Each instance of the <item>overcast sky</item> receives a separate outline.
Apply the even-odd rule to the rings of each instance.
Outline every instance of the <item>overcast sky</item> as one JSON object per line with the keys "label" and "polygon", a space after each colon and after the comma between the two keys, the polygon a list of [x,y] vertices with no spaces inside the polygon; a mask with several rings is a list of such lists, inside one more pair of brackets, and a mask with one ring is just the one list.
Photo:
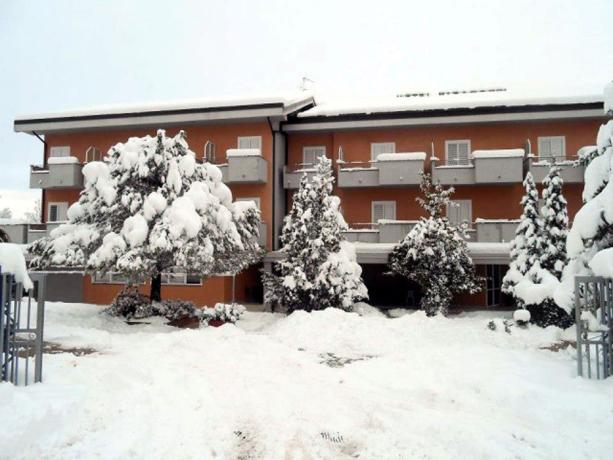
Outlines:
{"label": "overcast sky", "polygon": [[12,122],[15,115],[111,104],[266,93],[297,89],[302,75],[314,80],[316,94],[390,94],[436,88],[443,89],[490,86],[543,88],[551,86],[574,93],[598,93],[613,76],[613,0],[513,0],[343,1],[272,1],[87,0],[41,0],[35,1],[1,0],[0,13],[0,208],[8,202],[17,207],[16,196],[28,197],[29,164],[42,162],[42,146],[36,138],[12,132]]}

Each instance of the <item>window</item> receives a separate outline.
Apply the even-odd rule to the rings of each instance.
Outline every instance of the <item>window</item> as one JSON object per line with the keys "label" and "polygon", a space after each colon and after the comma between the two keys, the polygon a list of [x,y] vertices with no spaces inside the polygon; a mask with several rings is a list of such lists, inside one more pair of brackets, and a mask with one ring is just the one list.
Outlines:
{"label": "window", "polygon": [[396,201],[373,201],[371,210],[372,216],[372,222],[376,223],[380,220],[396,220]]}
{"label": "window", "polygon": [[470,225],[472,222],[472,204],[471,200],[452,200],[447,206],[447,216],[451,224],[458,225],[465,222]]}
{"label": "window", "polygon": [[326,146],[309,146],[303,148],[303,164],[308,165],[314,165],[319,157],[326,156]]}
{"label": "window", "polygon": [[60,202],[58,203],[49,203],[48,207],[48,211],[47,222],[62,222],[67,220],[67,215],[68,203],[64,202]]}
{"label": "window", "polygon": [[486,280],[487,302],[487,306],[490,307],[498,306],[502,305],[502,291],[501,293],[502,280],[506,271],[506,266],[500,265],[486,265]]}
{"label": "window", "polygon": [[566,157],[565,148],[565,136],[553,136],[549,137],[538,137],[538,148],[539,158],[544,160],[551,159],[563,159]]}
{"label": "window", "polygon": [[262,146],[262,136],[240,136],[237,143],[239,149],[257,149],[261,150]]}
{"label": "window", "polygon": [[446,160],[446,164],[455,166],[466,165],[470,165],[470,155],[471,149],[470,140],[449,140],[445,142]]}
{"label": "window", "polygon": [[70,146],[52,146],[54,147],[50,147],[49,156],[52,157],[66,157],[70,156],[70,152],[71,152]]}
{"label": "window", "polygon": [[204,150],[204,161],[211,163],[215,163],[216,146],[215,145],[212,141],[208,140],[205,145]]}
{"label": "window", "polygon": [[250,198],[244,197],[246,198],[236,198],[236,201],[250,201],[254,202],[257,208],[261,210],[260,203],[260,198],[258,197],[252,197],[254,198],[248,197]]}
{"label": "window", "polygon": [[92,146],[87,149],[85,161],[86,163],[94,161],[100,161],[101,157],[100,151],[96,148]]}
{"label": "window", "polygon": [[[127,284],[129,281],[129,276],[116,272],[107,272],[103,274],[102,272],[95,272],[92,278],[92,282],[98,284]],[[144,276],[139,276],[132,282],[135,284],[144,284]]]}
{"label": "window", "polygon": [[371,160],[374,161],[377,159],[378,155],[386,153],[395,153],[395,142],[386,142],[384,143],[371,143]]}
{"label": "window", "polygon": [[168,272],[166,273],[162,273],[161,278],[162,284],[171,285],[201,285],[201,276],[194,274],[178,273],[172,272]]}

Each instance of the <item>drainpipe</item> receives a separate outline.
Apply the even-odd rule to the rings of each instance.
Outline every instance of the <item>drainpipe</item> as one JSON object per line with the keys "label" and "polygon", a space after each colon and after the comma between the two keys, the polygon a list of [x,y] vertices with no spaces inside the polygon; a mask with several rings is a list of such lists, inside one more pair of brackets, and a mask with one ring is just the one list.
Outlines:
{"label": "drainpipe", "polygon": [[[47,144],[45,140],[37,133],[34,131],[32,131],[32,134],[42,142],[44,146],[43,159],[43,166],[47,167],[46,151],[47,153]],[[44,223],[45,196],[44,190],[41,190],[41,201],[40,216],[40,220],[41,224]]]}

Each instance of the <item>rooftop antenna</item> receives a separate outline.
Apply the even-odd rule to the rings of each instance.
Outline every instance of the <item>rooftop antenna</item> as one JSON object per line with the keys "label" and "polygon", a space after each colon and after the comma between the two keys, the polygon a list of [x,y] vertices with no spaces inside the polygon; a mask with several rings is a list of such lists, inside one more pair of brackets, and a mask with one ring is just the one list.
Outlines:
{"label": "rooftop antenna", "polygon": [[301,83],[300,83],[299,87],[301,91],[306,91],[310,89],[310,83],[316,83],[313,80],[305,76],[304,75],[301,79]]}

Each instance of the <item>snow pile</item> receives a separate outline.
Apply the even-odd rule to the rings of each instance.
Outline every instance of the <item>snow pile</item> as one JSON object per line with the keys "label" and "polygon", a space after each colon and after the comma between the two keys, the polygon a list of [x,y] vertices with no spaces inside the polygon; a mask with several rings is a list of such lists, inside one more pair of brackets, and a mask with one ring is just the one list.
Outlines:
{"label": "snow pile", "polygon": [[426,157],[426,152],[399,152],[397,153],[385,153],[377,155],[376,161],[380,162],[391,161],[424,161]]}
{"label": "snow pile", "polygon": [[50,157],[47,159],[47,163],[51,165],[52,164],[75,164],[79,163],[79,159],[77,157],[71,156],[61,156],[59,157]]}
{"label": "snow pile", "polygon": [[599,252],[590,260],[589,265],[590,269],[593,271],[594,275],[603,277],[613,279],[613,247],[610,247]]}
{"label": "snow pile", "polygon": [[474,159],[497,158],[519,158],[524,157],[525,153],[524,149],[500,149],[496,150],[476,150],[472,152],[472,156]]}
{"label": "snow pile", "polygon": [[13,274],[16,282],[21,283],[26,290],[29,290],[33,288],[33,284],[27,272],[25,260],[22,249],[19,245],[10,243],[0,243],[0,273],[8,273]]}
{"label": "snow pile", "polygon": [[235,325],[184,331],[164,325],[164,318],[150,318],[150,324],[129,325],[117,318],[99,314],[100,306],[46,303],[45,340],[69,349],[91,347],[96,352],[79,357],[69,353],[45,354],[43,384],[23,388],[0,383],[0,403],[3,419],[0,441],[3,459],[129,458],[257,458],[353,458],[376,459],[409,458],[609,458],[612,386],[575,377],[574,353],[563,349],[556,353],[539,349],[566,338],[558,328],[511,328],[511,333],[489,331],[485,325],[498,314],[483,312],[431,319],[420,312],[393,319],[377,316],[361,316],[332,309],[312,313],[296,312],[289,316],[246,312]]}
{"label": "snow pile", "polygon": [[233,157],[241,157],[258,156],[262,156],[261,150],[256,148],[246,148],[242,149],[229,149],[225,152],[228,158]]}
{"label": "snow pile", "polygon": [[513,314],[513,318],[516,323],[528,323],[530,320],[531,316],[529,311],[524,309],[516,309]]}

